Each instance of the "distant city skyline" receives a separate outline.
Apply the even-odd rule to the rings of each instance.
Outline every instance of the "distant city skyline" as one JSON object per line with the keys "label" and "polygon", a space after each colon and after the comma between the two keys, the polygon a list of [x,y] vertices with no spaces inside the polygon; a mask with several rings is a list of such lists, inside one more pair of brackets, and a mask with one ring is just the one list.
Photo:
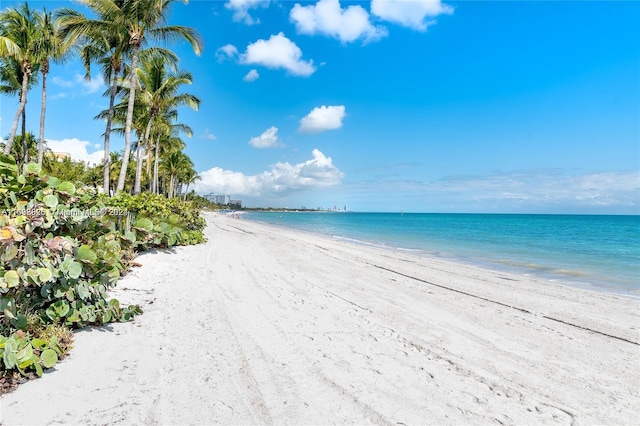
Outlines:
{"label": "distant city skyline", "polygon": [[[193,73],[193,84],[187,90],[202,99],[200,111],[180,110],[180,119],[195,131],[186,149],[202,179],[190,187],[201,193],[231,194],[251,206],[294,206],[347,205],[354,211],[640,214],[640,42],[640,2],[555,2],[385,1],[341,2],[334,0],[307,2],[234,0],[175,3],[169,23],[195,27],[205,40],[203,55],[197,58],[188,45],[168,45],[180,56],[180,68]],[[104,123],[92,118],[108,106],[104,83],[98,75],[88,82],[78,59],[52,66],[48,86],[47,136],[51,150],[69,153],[73,159],[100,163]],[[0,95],[0,136],[7,137],[18,100]],[[37,86],[29,94],[27,109],[28,130],[37,131],[41,93]],[[33,8],[73,7],[86,12],[76,1],[29,1]],[[122,137],[112,136],[112,151],[123,149]],[[22,3],[2,0],[2,8]]]}

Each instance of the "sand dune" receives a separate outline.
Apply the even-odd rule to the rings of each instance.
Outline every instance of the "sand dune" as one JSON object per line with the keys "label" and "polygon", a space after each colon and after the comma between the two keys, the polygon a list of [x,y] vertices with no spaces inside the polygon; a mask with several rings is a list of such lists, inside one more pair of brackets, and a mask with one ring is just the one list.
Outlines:
{"label": "sand dune", "polygon": [[138,260],[142,265],[121,281],[114,295],[125,303],[140,303],[146,312],[133,322],[78,332],[73,353],[50,373],[0,398],[2,424],[481,424],[492,423],[635,424],[640,407],[640,303],[636,300],[569,288],[516,275],[362,246],[208,213],[207,244],[141,255]]}

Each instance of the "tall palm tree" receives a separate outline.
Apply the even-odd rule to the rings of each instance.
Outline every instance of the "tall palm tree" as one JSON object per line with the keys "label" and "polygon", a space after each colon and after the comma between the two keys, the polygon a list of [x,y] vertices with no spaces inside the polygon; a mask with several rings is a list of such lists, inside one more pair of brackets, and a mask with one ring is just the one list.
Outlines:
{"label": "tall palm tree", "polygon": [[21,83],[20,96],[20,102],[14,118],[10,133],[4,149],[4,154],[9,154],[11,151],[18,125],[19,119],[24,110],[27,101],[28,83],[32,73],[32,65],[37,62],[36,53],[37,30],[36,27],[36,13],[25,3],[17,8],[8,8],[0,13],[0,34],[3,47],[2,49],[4,58],[12,58],[19,63],[23,74]]}
{"label": "tall palm tree", "polygon": [[[194,29],[182,26],[174,26],[166,25],[170,6],[178,0],[80,0],[94,10],[101,19],[112,23],[127,30],[129,35],[129,43],[132,48],[132,52],[129,93],[127,115],[125,126],[125,146],[123,156],[123,162],[116,191],[121,191],[124,187],[131,146],[130,136],[132,128],[135,94],[137,87],[137,73],[139,52],[142,45],[148,40],[169,41],[177,39],[184,39],[190,43],[197,55],[201,52],[202,44]],[[183,0],[184,4],[189,0]]]}
{"label": "tall palm tree", "polygon": [[159,180],[159,171],[160,157],[165,157],[173,152],[183,150],[186,146],[184,142],[179,136],[182,132],[190,138],[192,134],[192,129],[185,124],[173,122],[177,117],[177,111],[174,109],[165,112],[157,117],[154,126],[154,159],[153,176],[150,189],[152,193],[160,193]]}
{"label": "tall palm tree", "polygon": [[[180,106],[187,105],[193,109],[197,110],[201,100],[191,94],[178,92],[183,84],[192,84],[192,77],[190,73],[184,72],[172,72],[167,68],[166,61],[160,56],[154,55],[148,57],[141,61],[141,65],[138,70],[139,92],[139,100],[149,112],[149,116],[144,135],[143,146],[150,147],[150,136],[152,127],[157,116],[164,111],[171,111]],[[138,162],[134,193],[138,194],[141,190],[140,184],[141,162]]]}
{"label": "tall palm tree", "polygon": [[[20,96],[22,89],[22,83],[24,74],[21,64],[13,58],[3,58],[0,62],[0,93],[10,96]],[[27,143],[28,139],[26,135],[26,108],[23,108],[20,116],[22,125],[22,136],[19,140],[22,144],[22,151],[13,144],[11,147],[11,153],[20,164],[25,164],[29,153]],[[37,72],[32,72],[28,78],[27,87],[27,92],[37,83]],[[34,66],[32,71],[37,71],[37,65]]]}
{"label": "tall palm tree", "polygon": [[119,79],[122,71],[124,62],[131,50],[128,41],[128,35],[125,28],[115,25],[111,22],[100,20],[89,19],[83,14],[73,9],[65,8],[59,10],[57,14],[61,36],[66,40],[71,41],[80,40],[82,44],[80,48],[80,57],[86,70],[85,79],[91,80],[91,64],[95,63],[100,67],[103,79],[109,84],[109,106],[106,117],[106,129],[104,135],[103,183],[104,193],[110,194],[111,178],[111,168],[110,143],[111,129],[113,124],[114,108]]}
{"label": "tall palm tree", "polygon": [[186,169],[193,169],[193,164],[189,157],[181,151],[177,151],[170,154],[162,161],[160,166],[165,172],[169,174],[170,178],[169,184],[167,190],[167,197],[171,199],[174,195],[180,181],[179,178],[181,173]]}
{"label": "tall palm tree", "polygon": [[181,179],[183,184],[186,184],[186,188],[184,192],[184,200],[186,200],[189,188],[190,185],[195,183],[196,181],[201,180],[201,176],[195,171],[196,170],[192,168],[190,169],[186,169],[182,174]]}
{"label": "tall palm tree", "polygon": [[60,36],[58,22],[53,18],[53,14],[45,9],[36,15],[36,22],[37,38],[35,43],[36,47],[35,53],[40,65],[40,70],[42,77],[42,92],[41,105],[40,124],[38,144],[38,164],[42,166],[43,156],[45,145],[44,136],[46,108],[47,78],[50,68],[50,60],[58,61],[62,59],[69,48],[70,44],[64,42]]}

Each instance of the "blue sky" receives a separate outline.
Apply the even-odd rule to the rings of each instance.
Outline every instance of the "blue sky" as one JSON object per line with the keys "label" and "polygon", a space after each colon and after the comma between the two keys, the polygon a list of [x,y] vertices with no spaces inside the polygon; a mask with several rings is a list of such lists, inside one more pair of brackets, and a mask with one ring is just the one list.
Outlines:
{"label": "blue sky", "polygon": [[[195,129],[186,149],[202,178],[196,190],[228,194],[250,206],[323,207],[343,206],[356,211],[377,211],[640,214],[640,27],[640,2],[479,2],[397,1],[349,2],[333,0],[302,2],[254,0],[192,1],[187,5],[175,4],[170,22],[198,28],[206,47],[199,58],[184,44],[171,45],[181,58],[180,67],[193,73],[195,83],[187,90],[203,99],[199,112],[183,109],[179,119]],[[54,149],[65,150],[80,159],[101,158],[101,137],[105,125],[91,118],[108,104],[101,81],[84,82],[78,61],[53,66],[50,78],[46,137]],[[2,97],[0,107],[0,135],[8,135],[18,99]],[[36,88],[29,95],[27,127],[37,133],[40,93]],[[31,6],[56,8],[72,2],[34,1]],[[116,141],[114,149],[122,149],[123,141]],[[17,3],[3,0],[2,7]]]}

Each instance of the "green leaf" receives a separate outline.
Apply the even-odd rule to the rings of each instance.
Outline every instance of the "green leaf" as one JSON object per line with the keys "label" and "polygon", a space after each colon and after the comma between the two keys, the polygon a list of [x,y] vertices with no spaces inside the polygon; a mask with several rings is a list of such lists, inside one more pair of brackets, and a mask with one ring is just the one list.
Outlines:
{"label": "green leaf", "polygon": [[83,282],[83,283],[77,286],[76,289],[78,296],[83,300],[87,300],[92,295],[87,287],[87,284]]}
{"label": "green leaf", "polygon": [[16,360],[22,370],[30,365],[31,365],[32,356],[33,354],[33,350],[31,344],[27,344],[24,348],[17,352],[16,356]]}
{"label": "green leaf", "polygon": [[53,275],[49,269],[45,268],[38,268],[37,270],[39,279],[41,283],[44,283],[52,280],[53,276]]}
{"label": "green leaf", "polygon": [[152,221],[146,218],[140,218],[134,223],[134,227],[150,232],[153,231],[154,227]]}
{"label": "green leaf", "polygon": [[15,345],[13,340],[10,339],[6,341],[4,350],[3,359],[5,369],[10,370],[16,366],[16,356],[15,351],[17,348],[14,349],[14,345]]}
{"label": "green leaf", "polygon": [[28,163],[25,169],[27,174],[36,174],[34,175],[40,174],[41,170],[41,167],[36,163]]}
{"label": "green leaf", "polygon": [[87,245],[82,245],[82,246],[78,248],[76,258],[81,261],[87,263],[95,263],[97,259],[97,256],[95,252]]}
{"label": "green leaf", "polygon": [[27,326],[27,320],[26,316],[22,314],[18,314],[15,320],[15,327],[20,330],[25,330]]}
{"label": "green leaf", "polygon": [[54,366],[57,362],[58,361],[58,357],[55,351],[51,349],[47,349],[42,352],[40,358],[45,368],[50,368]]}
{"label": "green leaf", "polygon": [[74,261],[70,263],[68,270],[68,274],[70,278],[74,279],[78,279],[82,272],[82,265],[79,263]]}
{"label": "green leaf", "polygon": [[37,350],[43,350],[47,343],[44,339],[34,338],[31,342],[32,346]]}
{"label": "green leaf", "polygon": [[12,270],[5,272],[4,278],[7,284],[7,288],[12,288],[18,286],[20,280],[19,276],[17,272],[13,270]]}
{"label": "green leaf", "polygon": [[70,195],[74,195],[76,191],[76,190],[75,186],[70,182],[66,181],[61,183],[57,186],[57,190],[60,192],[65,193]]}
{"label": "green leaf", "polygon": [[41,366],[37,359],[37,357],[33,364],[35,367],[37,376],[40,377],[42,377],[43,373],[42,367]]}
{"label": "green leaf", "polygon": [[46,195],[43,199],[43,201],[50,209],[55,209],[58,204],[58,197],[52,194],[48,194],[50,195]]}
{"label": "green leaf", "polygon": [[10,244],[5,250],[5,251],[0,258],[3,262],[8,262],[16,257],[18,253],[18,249],[17,248],[14,244]]}
{"label": "green leaf", "polygon": [[136,241],[136,236],[134,232],[130,231],[129,231],[125,233],[124,236],[125,239],[131,241],[129,242],[135,243]]}

